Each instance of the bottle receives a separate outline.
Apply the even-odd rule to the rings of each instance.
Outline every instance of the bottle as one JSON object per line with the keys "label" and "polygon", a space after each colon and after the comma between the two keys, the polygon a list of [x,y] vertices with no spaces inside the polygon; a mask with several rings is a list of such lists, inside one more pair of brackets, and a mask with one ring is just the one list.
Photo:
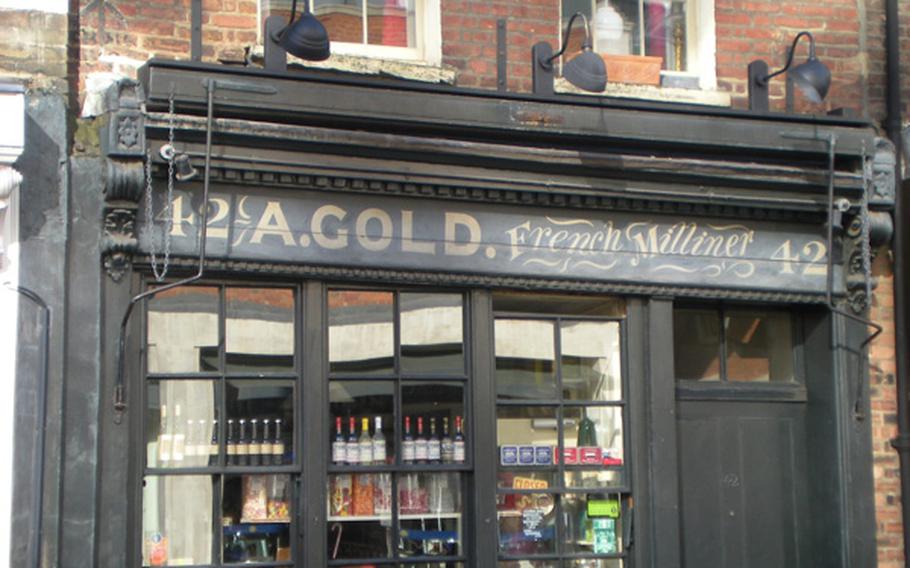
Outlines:
{"label": "bottle", "polygon": [[402,463],[413,463],[415,459],[415,443],[411,434],[410,416],[405,416],[405,425],[402,446]]}
{"label": "bottle", "polygon": [[208,463],[213,466],[218,464],[218,460],[219,447],[218,440],[218,420],[212,420],[212,432],[208,448]]}
{"label": "bottle", "polygon": [[271,445],[271,463],[274,465],[282,465],[284,462],[285,446],[283,441],[281,428],[282,424],[282,419],[275,419],[275,433]]}
{"label": "bottle", "polygon": [[235,421],[232,419],[228,419],[227,424],[226,445],[227,465],[237,465],[238,462],[237,457],[237,446],[235,434]]}
{"label": "bottle", "polygon": [[332,462],[336,465],[343,465],[346,460],[346,442],[342,430],[342,419],[339,415],[335,420],[335,426],[336,430],[335,437],[332,443]]}
{"label": "bottle", "polygon": [[587,415],[586,410],[582,409],[583,416],[579,424],[577,434],[577,448],[588,447],[597,447],[597,440],[595,423]]}
{"label": "bottle", "polygon": [[180,417],[181,413],[181,405],[176,405],[174,425],[174,431],[172,439],[171,458],[173,461],[182,462],[185,454],[185,437],[186,435],[182,430]]}
{"label": "bottle", "polygon": [[161,467],[166,467],[171,458],[172,437],[167,428],[167,406],[162,403],[161,408],[158,441],[158,462]]}
{"label": "bottle", "polygon": [[383,472],[374,475],[375,480],[373,493],[374,511],[374,515],[382,516],[391,514],[392,485],[391,474]]}
{"label": "bottle", "polygon": [[462,416],[456,416],[455,421],[456,427],[456,431],[453,444],[454,446],[454,463],[464,463],[465,459],[465,438],[462,431]]}
{"label": "bottle", "polygon": [[271,451],[272,447],[272,438],[270,435],[270,427],[271,419],[262,419],[261,455],[260,460],[261,465],[270,465],[272,462],[272,455]]}
{"label": "bottle", "polygon": [[346,460],[349,465],[358,465],[360,456],[359,447],[359,441],[356,432],[356,426],[355,417],[351,416],[349,419],[349,431],[346,446]]}
{"label": "bottle", "polygon": [[443,417],[443,431],[440,445],[441,447],[441,457],[443,463],[454,463],[454,442],[450,435],[449,428],[449,422],[448,417]]}
{"label": "bottle", "polygon": [[237,465],[244,466],[248,464],[249,452],[250,445],[246,427],[247,423],[246,419],[239,419],[239,434],[237,446]]}
{"label": "bottle", "polygon": [[249,465],[260,465],[261,443],[259,436],[258,419],[250,419],[251,430],[251,434],[249,448],[249,455],[248,459]]}
{"label": "bottle", "polygon": [[373,462],[378,465],[385,465],[387,460],[386,441],[382,431],[382,420],[381,416],[376,416],[374,419],[374,434],[372,440],[372,446]]}
{"label": "bottle", "polygon": [[369,417],[363,417],[361,423],[361,432],[358,443],[359,449],[359,455],[358,460],[361,465],[370,465],[373,461],[372,440],[369,431]]}
{"label": "bottle", "polygon": [[415,459],[417,463],[426,463],[428,456],[428,440],[424,437],[423,422],[423,417],[417,417],[417,436],[415,440]]}
{"label": "bottle", "polygon": [[430,433],[427,444],[428,461],[433,464],[437,464],[441,462],[441,443],[436,431],[436,420],[433,416],[430,420]]}

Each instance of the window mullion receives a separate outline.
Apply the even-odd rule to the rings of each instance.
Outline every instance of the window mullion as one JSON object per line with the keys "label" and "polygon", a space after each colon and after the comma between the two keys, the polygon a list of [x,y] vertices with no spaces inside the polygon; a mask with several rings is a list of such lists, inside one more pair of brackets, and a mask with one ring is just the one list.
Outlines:
{"label": "window mullion", "polygon": [[368,31],[368,0],[362,0],[362,43],[367,46],[369,42]]}

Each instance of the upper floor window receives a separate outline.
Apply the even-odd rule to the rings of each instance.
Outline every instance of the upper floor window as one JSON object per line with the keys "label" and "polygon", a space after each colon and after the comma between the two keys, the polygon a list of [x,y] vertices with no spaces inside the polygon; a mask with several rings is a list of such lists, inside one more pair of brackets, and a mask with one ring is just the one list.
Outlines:
{"label": "upper floor window", "polygon": [[311,0],[312,11],[328,30],[332,52],[336,54],[355,55],[394,59],[422,61],[432,64],[441,63],[440,0]]}
{"label": "upper floor window", "polygon": [[[561,0],[561,33],[565,33],[569,18],[576,12],[585,13],[591,24],[595,51],[602,54],[660,57],[661,85],[713,89],[716,85],[715,61],[714,0]],[[579,50],[584,37],[584,28],[578,24],[571,31],[568,53]]]}

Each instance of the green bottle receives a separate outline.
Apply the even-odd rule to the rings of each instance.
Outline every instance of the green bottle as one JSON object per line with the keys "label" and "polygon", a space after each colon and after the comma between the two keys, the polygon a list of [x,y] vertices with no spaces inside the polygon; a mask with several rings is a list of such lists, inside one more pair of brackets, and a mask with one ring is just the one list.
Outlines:
{"label": "green bottle", "polygon": [[585,410],[583,408],[583,416],[578,426],[577,439],[577,447],[598,447],[595,424],[587,415]]}

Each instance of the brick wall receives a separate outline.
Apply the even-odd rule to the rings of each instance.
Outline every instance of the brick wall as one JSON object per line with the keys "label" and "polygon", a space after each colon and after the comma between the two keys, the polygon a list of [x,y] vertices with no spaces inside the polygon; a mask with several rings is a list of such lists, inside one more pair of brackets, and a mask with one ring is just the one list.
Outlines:
{"label": "brick wall", "polygon": [[65,78],[67,74],[67,42],[68,22],[65,14],[18,10],[0,9],[0,19],[3,23],[3,32],[0,36],[0,75],[19,77],[36,77]]}

